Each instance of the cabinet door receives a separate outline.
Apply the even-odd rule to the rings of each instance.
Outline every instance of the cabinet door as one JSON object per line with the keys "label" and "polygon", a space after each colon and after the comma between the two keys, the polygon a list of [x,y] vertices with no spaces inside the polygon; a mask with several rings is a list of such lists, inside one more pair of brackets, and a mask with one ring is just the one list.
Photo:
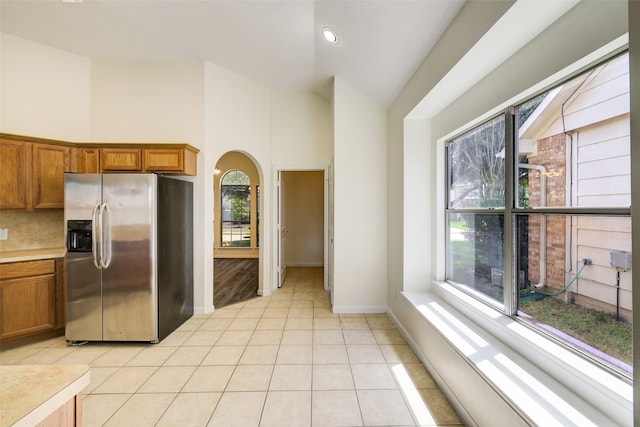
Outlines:
{"label": "cabinet door", "polygon": [[28,145],[22,142],[16,142],[5,140],[0,140],[0,181],[2,184],[0,187],[0,209],[26,209],[26,193],[27,173],[26,150]]}
{"label": "cabinet door", "polygon": [[32,161],[32,205],[34,209],[41,209],[64,208],[64,173],[70,170],[70,151],[69,147],[53,145],[37,144],[33,144]]}
{"label": "cabinet door", "polygon": [[191,150],[184,148],[149,148],[143,150],[143,171],[153,171],[169,173],[177,173],[194,176],[197,175],[197,153]]}
{"label": "cabinet door", "polygon": [[82,147],[78,148],[77,159],[77,172],[82,173],[100,173],[100,148],[92,148]]}
{"label": "cabinet door", "polygon": [[55,305],[55,274],[48,275],[0,281],[0,306],[2,310],[0,318],[0,339],[4,339],[46,330],[54,329],[56,320]]}
{"label": "cabinet door", "polygon": [[117,148],[101,148],[101,161],[102,171],[141,171],[141,149]]}
{"label": "cabinet door", "polygon": [[179,149],[143,149],[144,156],[143,167],[143,171],[156,171],[179,172],[184,172],[184,165],[183,150]]}

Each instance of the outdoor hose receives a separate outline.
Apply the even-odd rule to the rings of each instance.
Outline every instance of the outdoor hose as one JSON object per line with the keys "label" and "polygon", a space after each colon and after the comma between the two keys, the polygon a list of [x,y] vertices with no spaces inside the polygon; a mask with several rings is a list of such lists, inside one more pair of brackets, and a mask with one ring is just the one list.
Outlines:
{"label": "outdoor hose", "polygon": [[576,274],[566,286],[560,290],[556,292],[551,293],[547,293],[536,290],[535,293],[538,294],[551,297],[556,296],[566,291],[574,282],[580,275],[586,266],[590,264],[590,263],[585,260],[583,264]]}

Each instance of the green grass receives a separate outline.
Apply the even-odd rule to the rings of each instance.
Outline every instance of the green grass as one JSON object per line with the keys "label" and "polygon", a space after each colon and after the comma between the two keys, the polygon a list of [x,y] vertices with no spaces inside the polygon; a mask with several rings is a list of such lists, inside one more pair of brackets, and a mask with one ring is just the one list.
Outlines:
{"label": "green grass", "polygon": [[569,335],[599,350],[632,366],[632,326],[627,323],[616,321],[615,316],[606,312],[586,308],[576,304],[567,304],[556,298],[546,298],[541,300],[521,303],[520,310],[535,318],[537,322],[544,323]]}
{"label": "green grass", "polygon": [[451,221],[450,223],[450,227],[466,231],[470,230],[469,229],[469,228],[466,221]]}
{"label": "green grass", "polygon": [[250,243],[251,243],[249,239],[245,239],[247,240],[240,240],[223,242],[222,247],[250,247]]}

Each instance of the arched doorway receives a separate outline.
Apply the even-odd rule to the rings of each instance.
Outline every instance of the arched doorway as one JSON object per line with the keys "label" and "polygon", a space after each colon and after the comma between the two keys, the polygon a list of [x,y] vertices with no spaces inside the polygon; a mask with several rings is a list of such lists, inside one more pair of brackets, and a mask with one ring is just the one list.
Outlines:
{"label": "arched doorway", "polygon": [[258,296],[260,271],[260,175],[255,164],[249,156],[241,152],[233,151],[225,154],[218,160],[214,173],[214,285],[213,300],[216,308],[246,300]]}

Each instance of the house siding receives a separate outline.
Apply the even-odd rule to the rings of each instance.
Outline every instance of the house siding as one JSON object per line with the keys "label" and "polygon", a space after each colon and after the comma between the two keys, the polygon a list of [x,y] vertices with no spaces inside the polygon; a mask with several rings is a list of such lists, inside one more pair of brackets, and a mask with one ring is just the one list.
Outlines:
{"label": "house siding", "polygon": [[[540,171],[529,170],[529,206],[580,206],[585,207],[628,206],[630,202],[630,152],[629,113],[618,117],[598,122],[575,131],[568,137],[563,133],[538,140],[536,155],[528,158],[529,164],[541,165],[547,168],[546,195],[545,203],[540,202]],[[566,294],[559,296],[567,301],[574,301],[586,307],[613,313],[619,312],[622,318],[631,319],[631,272],[623,271],[620,275],[620,295],[618,300],[616,269],[611,266],[611,251],[631,251],[631,218],[622,218],[546,216],[546,279],[543,283],[552,291],[557,291],[565,287],[574,277],[585,259],[590,259],[593,263],[584,270]],[[540,238],[541,216],[529,215],[528,260],[529,284],[541,283],[540,267],[541,257]],[[575,191],[570,191],[573,182]]]}

